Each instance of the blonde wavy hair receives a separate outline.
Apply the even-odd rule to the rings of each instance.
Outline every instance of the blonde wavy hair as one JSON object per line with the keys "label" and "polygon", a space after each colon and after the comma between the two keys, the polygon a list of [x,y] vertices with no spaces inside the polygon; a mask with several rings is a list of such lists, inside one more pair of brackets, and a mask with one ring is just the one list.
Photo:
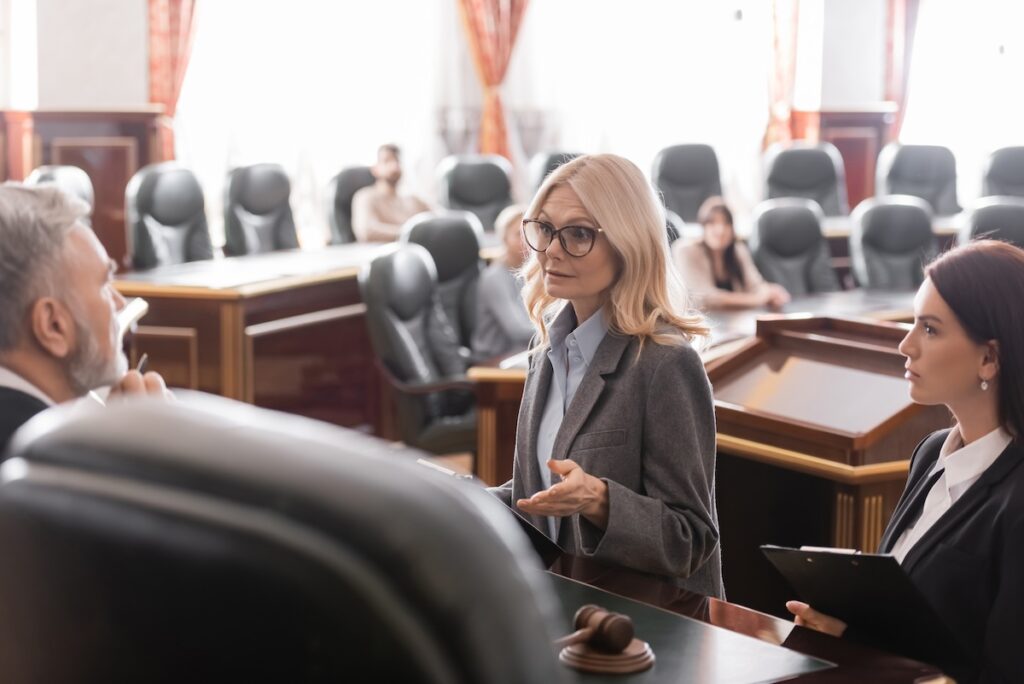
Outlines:
{"label": "blonde wavy hair", "polygon": [[[638,167],[626,159],[612,154],[580,156],[556,169],[545,180],[526,210],[526,217],[537,219],[552,189],[563,184],[570,187],[611,244],[619,263],[619,275],[611,287],[603,309],[611,330],[620,334],[639,337],[642,345],[647,339],[667,346],[703,340],[710,334],[702,314],[691,309],[685,287],[670,257],[664,208]],[[522,270],[524,280],[523,297],[531,318],[539,333],[536,349],[546,347],[549,342],[548,325],[566,303],[548,295],[544,288],[542,268],[533,250]]]}

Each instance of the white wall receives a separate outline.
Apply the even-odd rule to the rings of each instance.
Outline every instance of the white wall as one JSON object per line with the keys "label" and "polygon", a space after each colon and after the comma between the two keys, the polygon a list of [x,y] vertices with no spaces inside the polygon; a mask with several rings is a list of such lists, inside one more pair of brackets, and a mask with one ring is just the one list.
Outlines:
{"label": "white wall", "polygon": [[37,9],[38,73],[38,109],[66,109],[131,108],[148,104],[148,17],[146,0],[35,0]]}
{"label": "white wall", "polygon": [[826,0],[822,33],[821,106],[824,111],[860,107],[884,101],[885,89],[887,0]]}

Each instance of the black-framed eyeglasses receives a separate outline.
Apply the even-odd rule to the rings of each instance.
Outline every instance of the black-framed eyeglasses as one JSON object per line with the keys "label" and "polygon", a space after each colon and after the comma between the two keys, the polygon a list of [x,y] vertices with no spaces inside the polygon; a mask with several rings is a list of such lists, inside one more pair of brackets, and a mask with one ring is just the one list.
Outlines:
{"label": "black-framed eyeglasses", "polygon": [[525,219],[522,225],[524,238],[528,246],[535,251],[542,252],[546,251],[556,236],[563,250],[571,257],[584,257],[592,250],[598,235],[603,229],[584,226],[569,225],[557,229],[550,223],[537,219]]}

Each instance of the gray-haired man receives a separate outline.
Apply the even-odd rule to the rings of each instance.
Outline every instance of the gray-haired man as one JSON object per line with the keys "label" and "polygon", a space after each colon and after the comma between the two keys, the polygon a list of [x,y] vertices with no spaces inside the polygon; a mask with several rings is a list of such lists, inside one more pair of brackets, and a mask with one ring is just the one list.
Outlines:
{"label": "gray-haired man", "polygon": [[0,184],[0,459],[12,434],[21,424],[50,405],[78,398],[99,387],[112,386],[111,394],[166,394],[164,380],[157,374],[128,371],[126,358],[120,348],[116,314],[126,303],[113,286],[112,277],[116,268],[91,229],[82,222],[89,207],[52,187],[26,187],[19,184]]}

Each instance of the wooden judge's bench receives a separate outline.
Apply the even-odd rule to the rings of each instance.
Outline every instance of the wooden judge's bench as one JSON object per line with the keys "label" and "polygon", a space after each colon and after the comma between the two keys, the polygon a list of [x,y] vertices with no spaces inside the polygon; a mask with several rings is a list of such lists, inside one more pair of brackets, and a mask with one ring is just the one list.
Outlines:
{"label": "wooden judge's bench", "polygon": [[[945,408],[918,406],[909,400],[903,357],[896,349],[909,327],[881,319],[798,316],[763,316],[753,322],[755,335],[725,343],[705,353],[705,366],[713,386],[717,422],[718,460],[716,486],[725,578],[731,601],[782,616],[790,592],[758,550],[760,544],[838,546],[874,551],[905,484],[910,454],[927,433],[951,424]],[[487,481],[498,482],[510,478],[519,401],[525,376],[524,369],[472,368],[479,395],[478,474]],[[884,318],[907,316],[912,295],[890,295],[877,300],[873,313]],[[869,295],[849,293],[863,305]]]}

